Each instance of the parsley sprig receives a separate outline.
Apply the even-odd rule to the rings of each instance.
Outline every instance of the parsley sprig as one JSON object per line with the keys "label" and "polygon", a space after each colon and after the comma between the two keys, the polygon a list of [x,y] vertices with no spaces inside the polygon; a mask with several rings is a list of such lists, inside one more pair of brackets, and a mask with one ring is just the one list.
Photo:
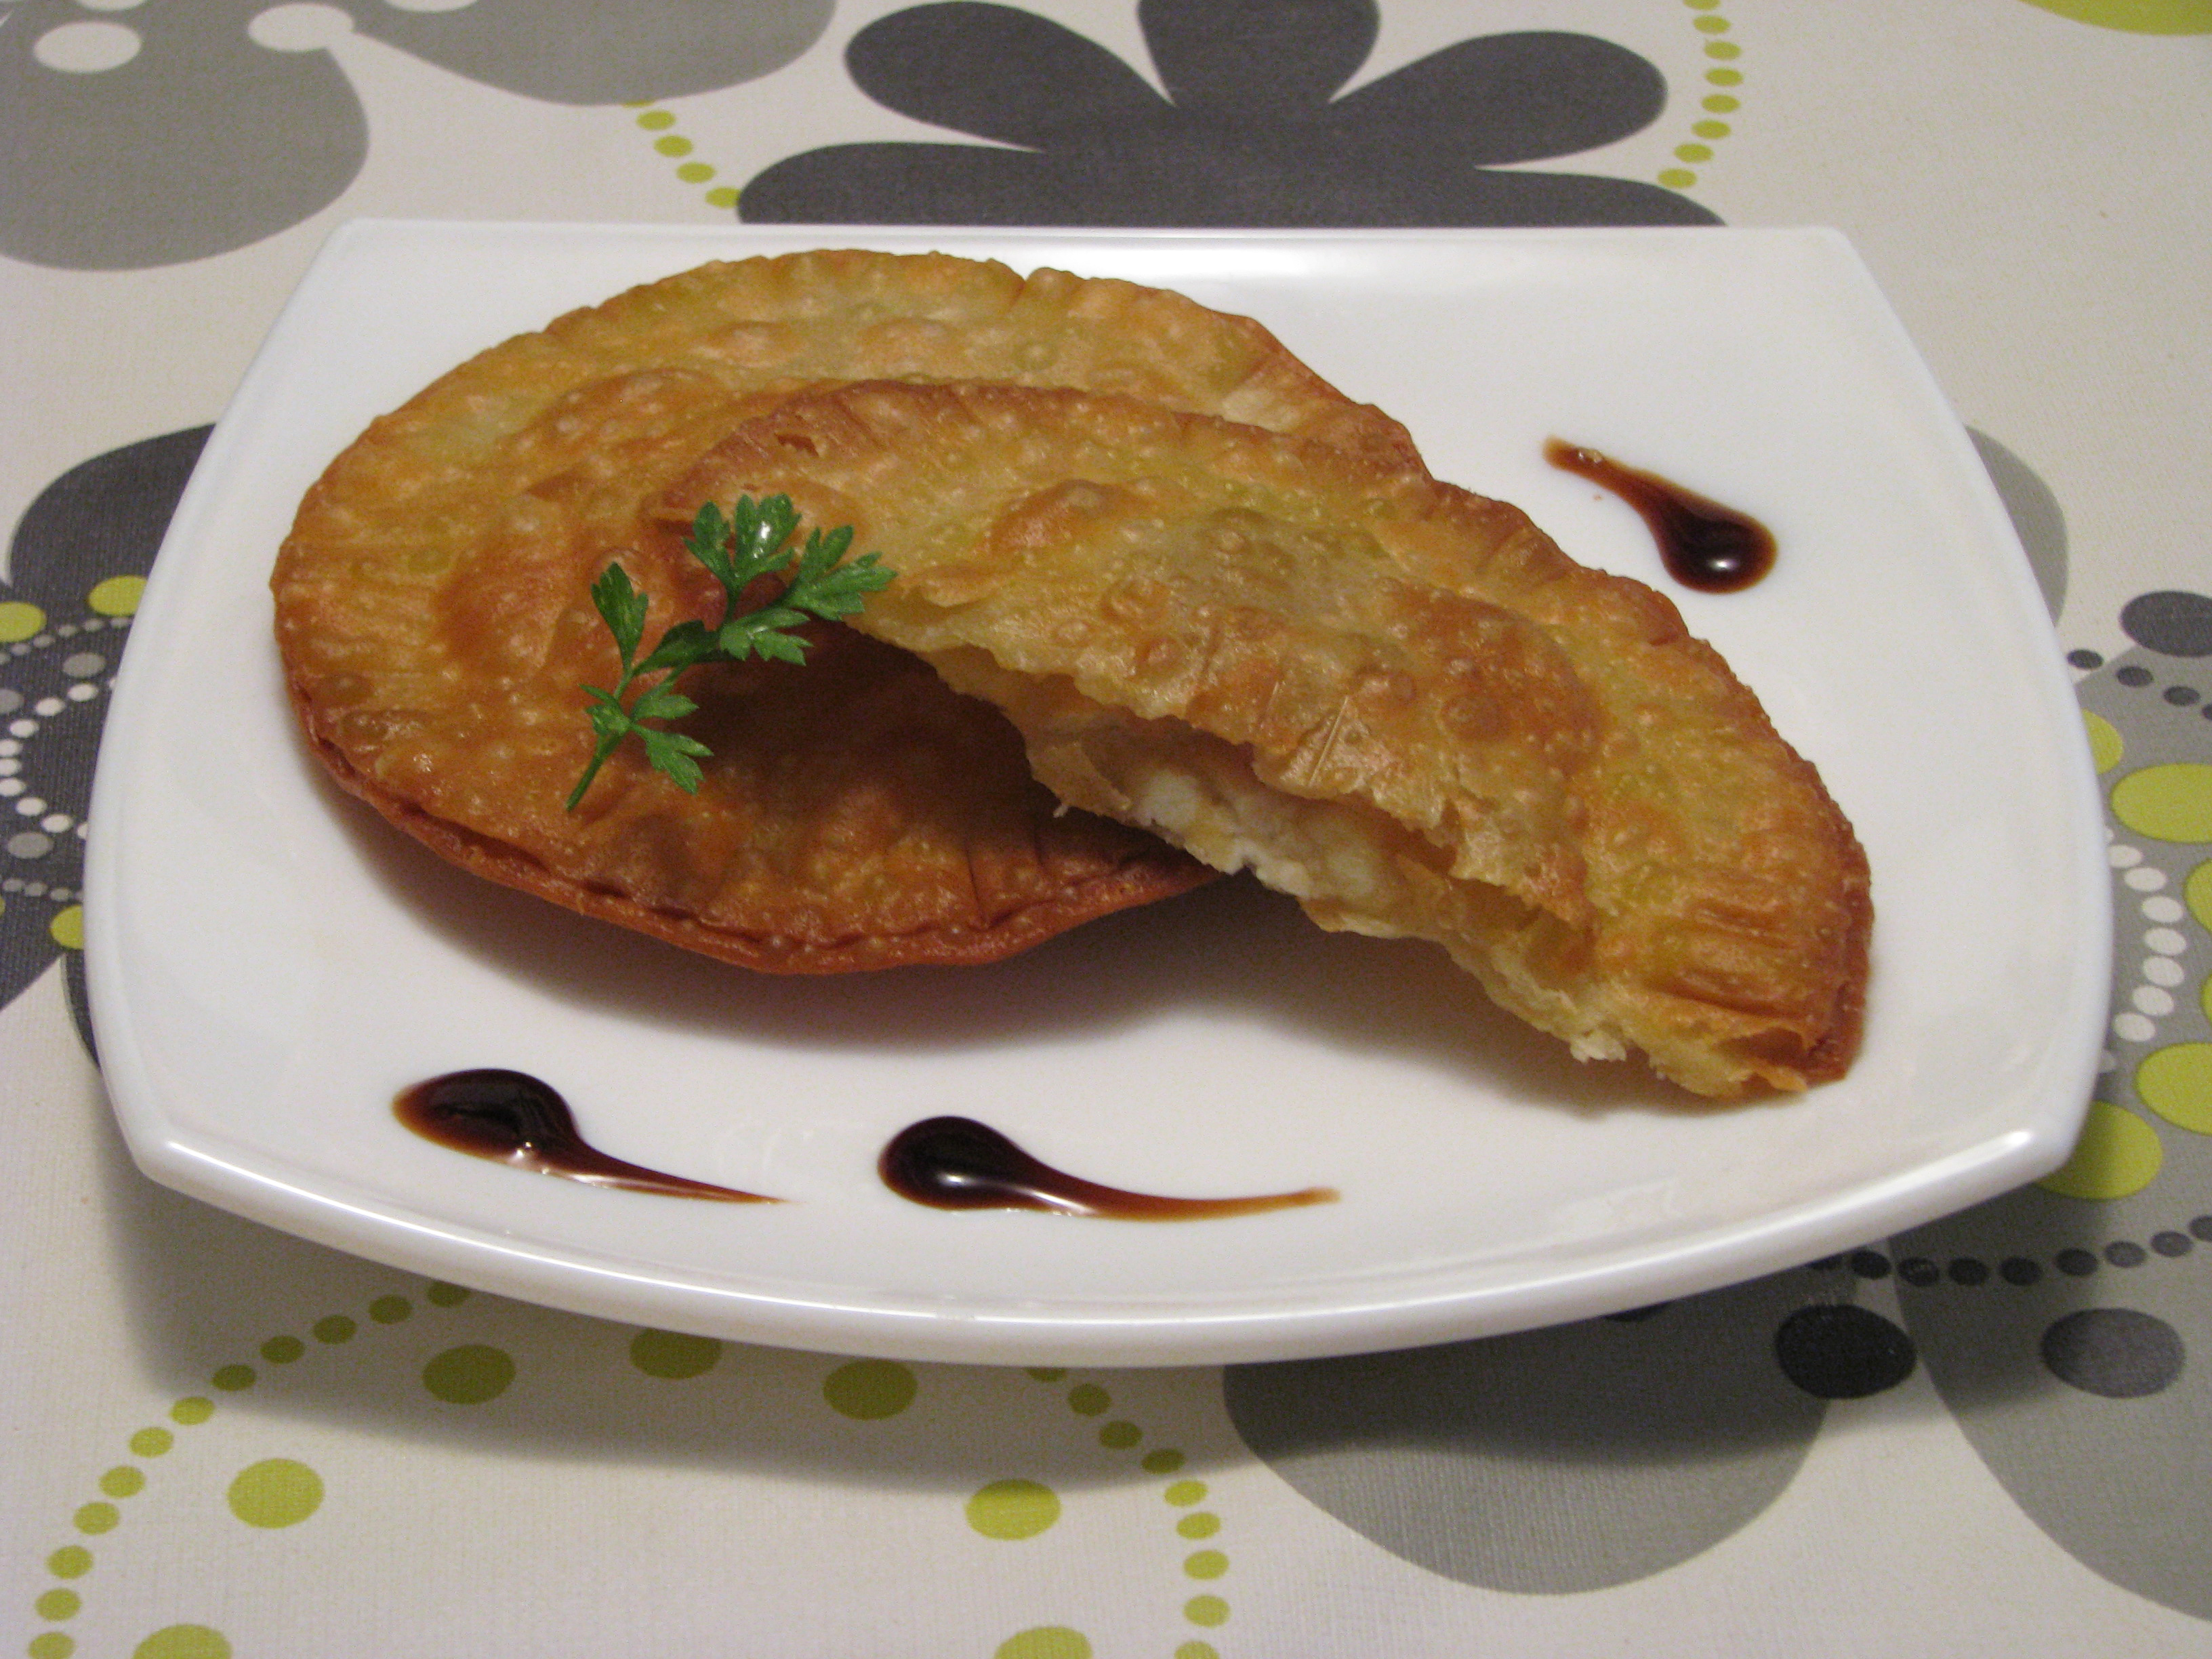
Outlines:
{"label": "parsley sprig", "polygon": [[[789,546],[800,520],[787,495],[738,497],[728,514],[712,501],[699,507],[685,546],[725,589],[724,617],[717,627],[690,618],[668,628],[650,652],[640,658],[649,602],[619,562],[611,562],[591,586],[592,598],[619,649],[622,673],[613,690],[586,685],[589,720],[599,739],[592,756],[566,804],[574,811],[609,757],[630,735],[639,738],[649,763],[689,793],[697,793],[708,747],[686,734],[641,723],[682,719],[699,706],[673,687],[678,675],[702,663],[739,663],[753,656],[798,665],[805,662],[806,641],[789,630],[813,617],[830,622],[856,613],[896,573],[880,566],[876,553],[844,562],[854,533],[851,527],[810,531],[801,550]],[[787,584],[768,605],[741,610],[744,590],[755,580],[790,571]],[[632,686],[656,673],[660,677],[631,697]]]}

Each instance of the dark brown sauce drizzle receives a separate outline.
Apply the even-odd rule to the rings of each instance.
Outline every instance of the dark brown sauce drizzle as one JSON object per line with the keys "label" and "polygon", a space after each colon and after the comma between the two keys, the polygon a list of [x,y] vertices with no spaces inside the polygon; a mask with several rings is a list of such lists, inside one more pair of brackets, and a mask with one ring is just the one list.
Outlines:
{"label": "dark brown sauce drizzle", "polygon": [[882,1178],[896,1193],[914,1201],[945,1209],[1027,1209],[1105,1218],[1163,1221],[1220,1218],[1334,1201],[1340,1196],[1333,1188],[1312,1188],[1296,1192],[1225,1199],[1185,1199],[1131,1192],[1093,1182],[1044,1164],[996,1130],[969,1119],[943,1115],[911,1125],[890,1140],[878,1160]]}
{"label": "dark brown sauce drizzle", "polygon": [[557,1091],[533,1076],[509,1070],[486,1068],[457,1072],[429,1079],[402,1092],[394,1101],[394,1114],[414,1132],[451,1149],[538,1174],[659,1194],[727,1202],[778,1202],[763,1195],[720,1187],[617,1160],[591,1146],[580,1134],[568,1106]]}
{"label": "dark brown sauce drizzle", "polygon": [[1656,475],[1622,465],[1601,453],[1554,438],[1547,441],[1543,453],[1551,465],[1584,477],[1615,493],[1643,517],[1652,532],[1668,572],[1684,586],[1711,592],[1736,592],[1758,582],[1771,570],[1777,554],[1773,534],[1759,521]]}

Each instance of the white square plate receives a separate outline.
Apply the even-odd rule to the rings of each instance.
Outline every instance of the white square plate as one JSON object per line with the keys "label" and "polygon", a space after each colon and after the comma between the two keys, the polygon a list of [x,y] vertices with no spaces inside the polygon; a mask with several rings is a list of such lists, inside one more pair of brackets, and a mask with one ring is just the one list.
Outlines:
{"label": "white square plate", "polygon": [[[1781,1267],[1917,1223],[2045,1174],[2065,1157],[2089,1097],[2106,1006],[2109,915],[2098,805],[2076,708],[2023,556],[1969,442],[1852,251],[1830,231],[1692,229],[1260,235],[893,232],[364,222],[337,234],[290,302],[204,454],[153,574],[107,722],[91,817],[88,960],[105,1075],[135,1156],[155,1178],[270,1224],[416,1271],[616,1319],[792,1346],[931,1360],[1178,1364],[1316,1355],[1485,1334],[1644,1304]],[[327,786],[295,734],[270,637],[267,572],[302,491],[366,422],[475,350],[626,287],[708,259],[827,245],[949,252],[1133,278],[1259,318],[1328,380],[1405,420],[1438,475],[1522,504],[1576,556],[1668,589],[1820,769],[1870,853],[1878,919],[1866,1048],[1849,1078],[1794,1101],[1703,1111],[1626,1067],[1584,1067],[1501,1016],[1431,947],[1328,935],[1239,882],[1097,923],[1000,967],[792,980],[747,975],[454,872]],[[903,1125],[947,1112],[981,1118],[1059,1168],[1144,1193],[1212,1196],[1334,1186],[1340,1203],[1174,1225],[927,1208],[897,1198],[876,1175],[878,1150]],[[793,1201],[739,1207],[598,1189],[457,1156],[409,1133],[389,1109],[405,1085],[472,1066],[516,1067],[556,1084],[596,1145],[630,1161]],[[1674,589],[1630,510],[1541,459],[1552,434],[1659,472],[1763,519],[1780,539],[1778,570],[1747,592],[1713,597]]]}

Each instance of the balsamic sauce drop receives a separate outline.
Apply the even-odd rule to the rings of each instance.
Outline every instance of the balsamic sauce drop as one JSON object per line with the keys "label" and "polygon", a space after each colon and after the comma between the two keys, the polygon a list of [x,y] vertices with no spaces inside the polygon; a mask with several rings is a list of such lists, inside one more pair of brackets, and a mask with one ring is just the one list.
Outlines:
{"label": "balsamic sauce drop", "polygon": [[529,1171],[607,1187],[726,1202],[775,1202],[778,1200],[632,1164],[602,1153],[583,1139],[564,1099],[536,1077],[509,1070],[487,1068],[457,1072],[429,1079],[402,1092],[394,1101],[394,1114],[414,1132],[452,1149]]}
{"label": "balsamic sauce drop", "polygon": [[1669,574],[1686,586],[1710,592],[1734,592],[1753,586],[1771,571],[1777,554],[1773,534],[1756,520],[1654,474],[1623,466],[1601,453],[1552,438],[1544,445],[1545,458],[1553,465],[1587,478],[1617,494],[1642,516],[1650,528]]}
{"label": "balsamic sauce drop", "polygon": [[915,1202],[946,1209],[1021,1208],[1082,1216],[1133,1220],[1184,1220],[1238,1215],[1334,1201],[1338,1192],[1327,1187],[1241,1198],[1185,1199],[1131,1192],[1090,1182],[1043,1164],[994,1129],[969,1119],[944,1115],[909,1125],[886,1145],[878,1164],[883,1179],[896,1193]]}

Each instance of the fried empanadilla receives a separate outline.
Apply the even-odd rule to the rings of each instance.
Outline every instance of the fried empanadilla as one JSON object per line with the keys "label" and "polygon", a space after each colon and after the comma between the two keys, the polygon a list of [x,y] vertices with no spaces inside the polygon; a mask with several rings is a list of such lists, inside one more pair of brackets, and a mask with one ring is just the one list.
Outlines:
{"label": "fried empanadilla", "polygon": [[830,251],[711,264],[635,289],[482,353],[376,422],[331,466],[304,501],[271,580],[288,686],[312,745],[340,783],[455,863],[540,896],[753,968],[798,972],[998,959],[1099,914],[1185,890],[1212,872],[1149,836],[1063,806],[1030,775],[1018,735],[989,705],[960,696],[897,649],[821,626],[811,664],[698,669],[684,689],[702,706],[684,728],[714,751],[698,796],[686,796],[627,749],[611,759],[575,813],[562,804],[592,750],[581,686],[614,683],[614,652],[590,605],[589,584],[617,556],[656,598],[653,634],[706,601],[702,573],[638,513],[722,433],[799,387],[887,376],[967,377],[1110,390],[1301,432],[1389,465],[1418,465],[1401,427],[1328,387],[1255,323],[1135,284],[951,258]]}
{"label": "fried empanadilla", "polygon": [[703,501],[781,492],[819,521],[847,524],[898,574],[854,625],[927,658],[954,688],[1002,707],[1025,737],[1030,766],[1064,802],[1163,834],[1218,869],[1250,868],[1330,927],[1437,940],[1508,1008],[1595,1059],[1641,1050],[1663,1076],[1712,1097],[1802,1086],[1840,1075],[1857,1044],[1871,915],[1863,853],[1812,768],[1776,733],[1754,697],[1652,589],[1575,564],[1518,511],[1407,469],[1213,417],[1076,391],[882,383],[797,396],[736,430],[669,491],[662,516],[678,526]]}

